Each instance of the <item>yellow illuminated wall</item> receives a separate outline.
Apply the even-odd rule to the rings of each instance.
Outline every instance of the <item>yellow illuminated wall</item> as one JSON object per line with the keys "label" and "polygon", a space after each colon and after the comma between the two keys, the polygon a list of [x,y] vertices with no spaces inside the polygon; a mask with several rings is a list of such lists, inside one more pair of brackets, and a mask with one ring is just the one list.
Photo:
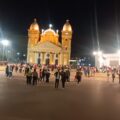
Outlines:
{"label": "yellow illuminated wall", "polygon": [[53,43],[57,45],[58,43],[58,37],[59,37],[57,33],[54,33],[56,32],[51,29],[49,29],[45,31],[41,34],[41,40],[39,41],[44,42],[48,41]]}

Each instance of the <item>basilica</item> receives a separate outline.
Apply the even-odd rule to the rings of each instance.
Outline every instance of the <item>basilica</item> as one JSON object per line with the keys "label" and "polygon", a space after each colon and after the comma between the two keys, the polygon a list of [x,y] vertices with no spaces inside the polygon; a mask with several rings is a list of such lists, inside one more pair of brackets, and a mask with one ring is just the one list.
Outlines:
{"label": "basilica", "polygon": [[66,20],[66,22],[63,26],[62,30],[61,31],[61,37],[58,30],[54,30],[52,29],[52,25],[49,25],[49,28],[45,30],[40,27],[36,19],[33,20],[35,21],[31,24],[29,29],[28,30],[28,40],[27,57],[27,63],[35,64],[48,65],[69,65],[69,63],[71,55],[71,44],[72,36],[73,30],[72,32],[72,27],[69,22],[69,20]]}

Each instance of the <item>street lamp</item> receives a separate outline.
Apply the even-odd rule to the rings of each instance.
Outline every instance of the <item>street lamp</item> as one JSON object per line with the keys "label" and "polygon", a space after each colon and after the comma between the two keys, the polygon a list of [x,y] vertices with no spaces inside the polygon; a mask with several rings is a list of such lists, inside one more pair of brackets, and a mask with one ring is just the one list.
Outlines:
{"label": "street lamp", "polygon": [[96,55],[98,53],[95,51],[94,50],[93,55]]}
{"label": "street lamp", "polygon": [[23,58],[24,57],[27,55],[23,54]]}
{"label": "street lamp", "polygon": [[18,57],[20,54],[18,51],[17,53]]}
{"label": "street lamp", "polygon": [[93,54],[94,56],[97,55],[101,56],[102,55],[102,51],[94,51]]}

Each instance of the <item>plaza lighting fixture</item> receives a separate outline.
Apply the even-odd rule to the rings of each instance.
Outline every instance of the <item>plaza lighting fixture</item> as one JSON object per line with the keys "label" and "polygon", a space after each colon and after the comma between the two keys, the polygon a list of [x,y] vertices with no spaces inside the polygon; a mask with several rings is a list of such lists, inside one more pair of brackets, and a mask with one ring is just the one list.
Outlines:
{"label": "plaza lighting fixture", "polygon": [[10,42],[7,40],[2,40],[1,42],[3,46],[9,46]]}
{"label": "plaza lighting fixture", "polygon": [[23,54],[24,57],[27,55]]}
{"label": "plaza lighting fixture", "polygon": [[102,51],[98,51],[98,55],[102,55]]}
{"label": "plaza lighting fixture", "polygon": [[94,50],[93,55],[96,55],[98,53],[95,51]]}
{"label": "plaza lighting fixture", "polygon": [[97,55],[101,56],[102,55],[102,51],[95,51],[94,50],[93,55]]}

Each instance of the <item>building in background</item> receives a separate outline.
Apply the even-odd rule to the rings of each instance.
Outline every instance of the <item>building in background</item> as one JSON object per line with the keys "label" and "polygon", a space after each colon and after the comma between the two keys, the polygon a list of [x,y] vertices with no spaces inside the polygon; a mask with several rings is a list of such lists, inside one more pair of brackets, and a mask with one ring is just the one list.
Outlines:
{"label": "building in background", "polygon": [[[69,65],[69,63],[71,55],[71,48],[72,32],[72,28],[69,22],[69,20],[67,20],[63,27],[61,35],[61,38],[59,35],[58,30],[56,30],[56,31],[52,29],[52,25],[49,25],[49,28],[46,30],[41,29],[38,24],[36,19],[34,19],[34,21],[31,25],[28,31],[28,42],[27,57],[27,61],[28,63],[46,65]],[[62,39],[59,42],[59,37]]]}
{"label": "building in background", "polygon": [[95,57],[95,66],[98,68],[102,68],[103,66],[110,67],[119,67],[120,63],[120,54],[118,53],[110,54],[106,54],[102,53],[100,54],[96,54]]}

